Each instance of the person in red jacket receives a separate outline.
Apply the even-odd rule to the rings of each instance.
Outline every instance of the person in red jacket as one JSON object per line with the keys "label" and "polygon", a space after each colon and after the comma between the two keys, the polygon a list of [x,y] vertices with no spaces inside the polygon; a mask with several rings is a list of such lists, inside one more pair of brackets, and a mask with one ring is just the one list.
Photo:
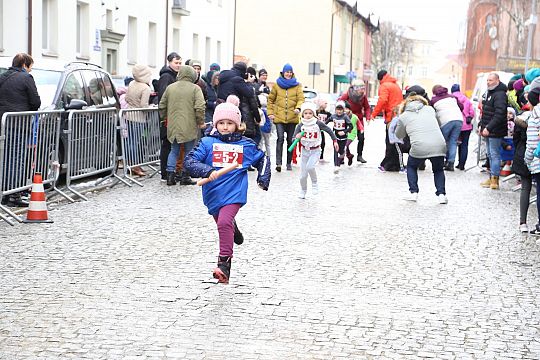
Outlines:
{"label": "person in red jacket", "polygon": [[389,143],[388,130],[389,125],[396,112],[397,107],[403,100],[402,90],[400,88],[397,84],[397,80],[388,74],[386,70],[380,70],[377,75],[380,85],[378,92],[379,98],[370,119],[372,120],[380,113],[382,113],[386,126],[386,147],[385,156],[379,167],[379,171],[383,172],[388,171],[400,171],[400,166],[399,157],[397,152],[395,146]]}
{"label": "person in red jacket", "polygon": [[366,163],[366,160],[362,157],[365,139],[364,134],[364,116],[368,121],[371,115],[371,111],[366,94],[365,93],[366,89],[364,81],[356,79],[351,82],[351,85],[347,91],[348,92],[343,93],[338,100],[346,101],[350,104],[350,108],[353,114],[357,116],[361,125],[361,131],[359,126],[358,128],[357,137],[358,135],[357,156],[357,162]]}

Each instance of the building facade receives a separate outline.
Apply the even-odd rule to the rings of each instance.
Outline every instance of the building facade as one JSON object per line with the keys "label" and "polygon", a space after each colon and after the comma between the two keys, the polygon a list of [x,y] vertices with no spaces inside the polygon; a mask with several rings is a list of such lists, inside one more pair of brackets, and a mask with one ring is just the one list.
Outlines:
{"label": "building facade", "polygon": [[308,0],[236,0],[236,18],[234,52],[236,60],[243,60],[257,69],[265,68],[269,73],[269,81],[275,81],[286,62],[293,66],[297,78],[305,86],[314,88],[321,92],[339,92],[345,89],[352,78],[362,78],[367,75],[366,80],[371,80],[371,33],[377,29],[369,18],[365,17],[352,1],[324,0],[315,2]]}
{"label": "building facade", "polygon": [[153,1],[137,0],[38,0],[16,1],[0,0],[0,57],[11,57],[20,51],[32,54],[36,64],[57,63],[64,64],[74,61],[90,62],[101,66],[114,75],[130,75],[132,66],[138,63],[149,65],[157,77],[168,53],[174,51],[178,52],[184,59],[199,59],[205,66],[215,61],[229,67],[232,63],[233,19],[234,0],[157,0]]}
{"label": "building facade", "polygon": [[[481,72],[504,71],[516,73],[525,72],[529,25],[533,1],[497,0],[471,0],[468,8],[467,39],[462,61],[466,64],[463,80],[467,89],[471,90],[476,82],[477,74]],[[529,68],[540,67],[540,47],[534,40],[540,38],[540,27],[536,26],[532,34],[532,45],[530,49]]]}

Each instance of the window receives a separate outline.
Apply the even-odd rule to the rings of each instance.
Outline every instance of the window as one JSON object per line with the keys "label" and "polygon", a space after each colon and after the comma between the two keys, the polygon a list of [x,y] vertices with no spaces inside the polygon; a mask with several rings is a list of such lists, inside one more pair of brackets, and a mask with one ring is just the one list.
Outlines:
{"label": "window", "polygon": [[408,68],[408,76],[412,76],[413,74],[413,68],[414,67],[410,66]]}
{"label": "window", "polygon": [[61,98],[64,103],[61,107],[68,106],[73,99],[85,100],[83,85],[82,79],[79,72],[75,72],[68,75],[65,82],[64,86],[62,90],[62,94]]}
{"label": "window", "polygon": [[82,3],[77,3],[76,30],[76,52],[79,57],[89,57],[89,5],[86,3]]}
{"label": "window", "polygon": [[90,97],[88,105],[90,106],[94,105],[97,106],[107,104],[108,100],[100,74],[94,71],[88,70],[81,71],[81,72],[85,81]]}
{"label": "window", "polygon": [[222,49],[221,41],[217,41],[216,50],[216,60],[219,65],[221,62],[221,53]]}
{"label": "window", "polygon": [[116,99],[114,93],[113,86],[111,80],[107,74],[99,72],[100,76],[101,74],[102,81],[104,85],[105,94],[107,98],[107,103],[112,106],[116,106]]}
{"label": "window", "polygon": [[173,37],[172,50],[175,51],[179,51],[180,47],[180,30],[177,28],[173,28]]}
{"label": "window", "polygon": [[199,56],[199,39],[198,34],[193,34],[192,54],[192,58],[196,60]]}
{"label": "window", "polygon": [[427,77],[428,70],[427,67],[423,66],[425,67],[422,67],[421,74],[422,77]]}
{"label": "window", "polygon": [[113,28],[113,11],[109,9],[107,9],[106,12],[106,29],[108,30],[112,30]]}
{"label": "window", "polygon": [[57,29],[58,19],[58,9],[57,0],[42,0],[42,49],[46,52],[53,54],[57,52],[57,41],[58,33]]}
{"label": "window", "polygon": [[156,60],[157,48],[156,50],[157,42],[157,27],[156,23],[150,22],[149,21],[148,38],[148,65],[151,66],[156,66]]}
{"label": "window", "polygon": [[208,37],[206,37],[205,58],[205,65],[204,69],[208,69],[210,64],[211,52],[211,39]]}
{"label": "window", "polygon": [[128,19],[128,34],[127,55],[127,59],[129,64],[137,64],[137,18],[129,16]]}

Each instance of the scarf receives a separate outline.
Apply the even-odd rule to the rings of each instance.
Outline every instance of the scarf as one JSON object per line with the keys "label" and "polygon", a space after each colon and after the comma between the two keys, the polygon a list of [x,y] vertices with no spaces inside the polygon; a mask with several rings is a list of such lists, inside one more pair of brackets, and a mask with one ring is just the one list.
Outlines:
{"label": "scarf", "polygon": [[290,79],[285,79],[284,77],[280,76],[276,81],[277,85],[283,89],[288,89],[298,85],[299,84],[296,78],[294,77]]}

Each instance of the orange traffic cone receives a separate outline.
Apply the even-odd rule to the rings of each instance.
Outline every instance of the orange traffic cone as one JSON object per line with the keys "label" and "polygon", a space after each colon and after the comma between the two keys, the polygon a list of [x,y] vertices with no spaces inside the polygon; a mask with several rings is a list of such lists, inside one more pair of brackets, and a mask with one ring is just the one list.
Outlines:
{"label": "orange traffic cone", "polygon": [[46,203],[46,199],[44,189],[42,181],[42,177],[40,173],[36,173],[34,176],[32,188],[29,205],[27,213],[27,219],[22,222],[27,223],[53,223],[53,221],[48,218],[48,212]]}
{"label": "orange traffic cone", "polygon": [[500,172],[500,176],[504,177],[512,174],[511,165],[511,161],[506,161],[503,167]]}

